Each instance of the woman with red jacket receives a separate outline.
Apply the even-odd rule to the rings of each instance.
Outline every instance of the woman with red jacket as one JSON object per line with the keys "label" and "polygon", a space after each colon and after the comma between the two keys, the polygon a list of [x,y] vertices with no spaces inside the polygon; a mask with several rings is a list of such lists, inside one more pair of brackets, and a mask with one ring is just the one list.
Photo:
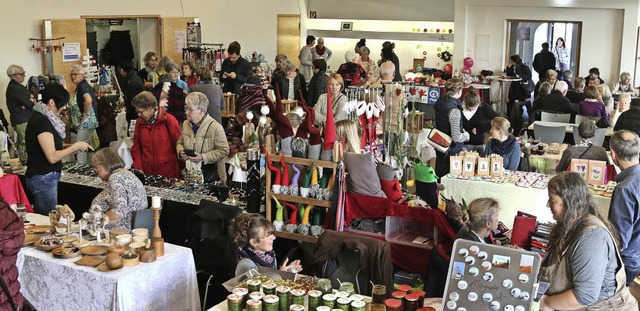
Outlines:
{"label": "woman with red jacket", "polygon": [[18,280],[18,270],[16,266],[17,255],[21,248],[24,240],[24,224],[22,220],[9,206],[0,196],[0,259],[0,275],[6,284],[12,300],[9,300],[6,294],[0,288],[0,310],[13,310],[12,302],[16,304],[19,310],[21,310],[25,300],[20,292],[20,284]]}
{"label": "woman with red jacket", "polygon": [[162,109],[158,109],[158,102],[151,92],[144,91],[133,98],[132,103],[136,110],[139,116],[136,122],[134,136],[134,143],[131,149],[131,153],[133,160],[133,167],[140,169],[146,174],[153,175],[160,175],[168,177],[179,178],[179,164],[177,155],[175,151],[177,142],[180,137],[180,127],[178,122],[175,117],[167,113]]}

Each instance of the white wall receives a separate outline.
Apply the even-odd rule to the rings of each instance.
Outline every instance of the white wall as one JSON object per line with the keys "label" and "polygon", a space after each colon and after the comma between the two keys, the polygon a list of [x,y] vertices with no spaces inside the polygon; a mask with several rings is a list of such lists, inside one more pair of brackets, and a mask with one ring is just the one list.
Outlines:
{"label": "white wall", "polygon": [[452,22],[454,19],[454,0],[448,0],[346,0],[309,0],[308,9],[305,13],[308,18],[308,11],[317,11],[317,18],[326,19],[343,19],[346,21],[359,19],[370,20],[388,20],[411,21],[445,21]]}
{"label": "white wall", "polygon": [[473,68],[474,73],[483,69],[498,70],[504,66],[506,19],[521,19],[567,21],[579,21],[583,22],[579,74],[584,77],[590,67],[599,67],[602,78],[611,84],[618,76],[621,71],[633,72],[635,63],[636,37],[638,22],[638,0],[605,1],[585,0],[538,0],[534,1],[522,0],[456,0],[455,23],[456,28],[454,62],[454,67],[461,68],[463,58],[467,56],[475,57],[476,35],[489,35],[491,39],[491,55],[489,61],[477,61]]}
{"label": "white wall", "polygon": [[[223,0],[166,0],[146,1],[112,0],[106,5],[97,5],[99,2],[89,1],[61,0],[52,1],[36,0],[27,5],[19,1],[7,0],[0,0],[0,35],[3,45],[3,51],[0,55],[0,72],[4,72],[9,65],[15,63],[24,67],[28,75],[36,75],[42,73],[42,55],[31,52],[29,37],[39,38],[42,34],[42,20],[47,19],[74,19],[84,15],[159,15],[163,17],[173,17],[190,16],[199,17],[202,24],[202,42],[220,42],[226,45],[235,39],[242,44],[242,55],[249,55],[255,50],[265,54],[268,60],[273,60],[276,54],[277,14],[302,14],[302,40],[306,32],[304,21],[306,5],[304,0],[279,0],[275,1],[255,0],[241,0],[237,1]],[[0,77],[0,91],[4,93],[9,80],[3,73]],[[0,95],[0,106],[7,116],[5,97]],[[144,54],[149,48],[141,48]]]}
{"label": "white wall", "polygon": [[159,44],[156,34],[157,32],[157,20],[150,18],[142,18],[138,20],[138,34],[141,39],[139,42],[139,45],[138,49],[140,52],[138,59],[140,62],[136,65],[143,69],[144,65],[143,59],[147,52],[152,51],[156,51]]}

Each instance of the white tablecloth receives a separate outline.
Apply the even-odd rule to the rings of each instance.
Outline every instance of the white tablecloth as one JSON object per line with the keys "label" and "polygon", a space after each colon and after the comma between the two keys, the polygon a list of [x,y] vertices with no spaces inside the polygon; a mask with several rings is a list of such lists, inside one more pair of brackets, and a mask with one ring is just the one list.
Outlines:
{"label": "white tablecloth", "polygon": [[[446,193],[454,197],[457,202],[462,202],[462,197],[468,203],[477,198],[487,197],[496,198],[501,207],[499,214],[499,220],[503,222],[508,228],[513,228],[513,221],[518,211],[520,211],[537,216],[537,220],[541,222],[554,222],[551,210],[547,207],[548,193],[547,189],[526,188],[517,186],[511,183],[503,184],[481,181],[462,180],[453,178],[444,177],[440,180],[446,188]],[[608,215],[610,202],[610,198],[596,195],[595,201],[603,215]]]}
{"label": "white tablecloth", "polygon": [[190,249],[183,247],[165,243],[165,255],[150,263],[141,263],[133,267],[124,267],[118,270],[100,273],[97,268],[80,266],[72,263],[81,258],[60,259],[54,258],[51,253],[41,251],[31,247],[22,249],[18,255],[17,266],[23,295],[39,310],[101,310],[201,310],[194,259]]}

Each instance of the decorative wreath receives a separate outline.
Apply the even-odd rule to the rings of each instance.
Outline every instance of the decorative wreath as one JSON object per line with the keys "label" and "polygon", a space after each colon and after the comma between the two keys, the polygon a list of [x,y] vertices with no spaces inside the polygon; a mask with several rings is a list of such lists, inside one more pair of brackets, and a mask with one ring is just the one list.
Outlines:
{"label": "decorative wreath", "polygon": [[443,51],[445,52],[439,53],[439,57],[444,61],[447,62],[451,61],[453,55],[448,51]]}

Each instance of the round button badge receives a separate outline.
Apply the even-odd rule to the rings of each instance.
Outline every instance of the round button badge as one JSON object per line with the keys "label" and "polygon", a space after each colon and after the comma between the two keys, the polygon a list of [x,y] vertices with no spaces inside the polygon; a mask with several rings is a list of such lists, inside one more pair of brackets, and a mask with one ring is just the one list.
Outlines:
{"label": "round button badge", "polygon": [[469,301],[473,302],[477,301],[478,297],[477,293],[475,292],[469,292],[467,297]]}
{"label": "round button badge", "polygon": [[448,296],[450,301],[457,301],[459,298],[459,294],[456,292],[452,292],[448,294],[450,295]]}
{"label": "round button badge", "polygon": [[466,290],[468,286],[468,283],[465,281],[463,280],[458,282],[457,287],[462,290]]}

